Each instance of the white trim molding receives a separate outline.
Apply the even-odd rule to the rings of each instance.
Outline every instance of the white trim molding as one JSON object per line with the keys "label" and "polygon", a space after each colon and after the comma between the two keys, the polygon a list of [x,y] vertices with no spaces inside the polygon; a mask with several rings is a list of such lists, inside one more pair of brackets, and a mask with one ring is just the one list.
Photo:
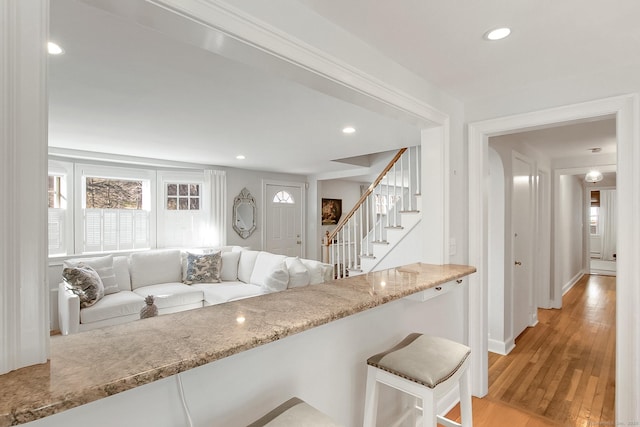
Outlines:
{"label": "white trim molding", "polygon": [[[475,302],[470,307],[470,334],[472,341],[486,343],[488,326],[486,297],[487,287],[487,193],[488,167],[487,154],[489,137],[561,123],[568,123],[610,116],[616,116],[618,146],[617,159],[618,223],[624,225],[625,233],[618,233],[618,268],[616,317],[616,423],[625,425],[640,421],[640,370],[640,300],[640,265],[637,261],[640,257],[640,205],[640,109],[637,93],[528,113],[468,124],[469,166],[469,262],[477,268],[478,273],[470,277],[470,301]],[[488,378],[481,378],[483,391],[488,390]],[[555,294],[560,294],[562,289],[554,289]]]}
{"label": "white trim molding", "polygon": [[0,206],[0,323],[0,374],[29,365],[46,362],[48,356],[49,308],[46,277],[47,255],[47,185],[47,128],[46,41],[48,34],[49,2],[45,0],[5,0],[0,3],[0,94],[0,130],[2,143],[0,147],[0,189],[4,199]]}

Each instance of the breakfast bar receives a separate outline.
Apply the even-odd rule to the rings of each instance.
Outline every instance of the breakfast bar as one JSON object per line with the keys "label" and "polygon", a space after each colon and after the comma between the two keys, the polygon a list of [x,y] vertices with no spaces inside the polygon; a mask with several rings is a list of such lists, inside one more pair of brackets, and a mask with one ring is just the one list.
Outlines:
{"label": "breakfast bar", "polygon": [[322,284],[294,289],[66,336],[53,336],[50,341],[49,363],[23,368],[0,376],[0,427],[27,423],[34,426],[110,425],[183,425],[240,426],[291,395],[298,395],[346,425],[356,425],[361,418],[364,384],[364,356],[410,331],[426,332],[461,341],[466,341],[467,285],[463,278],[475,271],[474,267],[461,265],[434,265],[417,263]]}

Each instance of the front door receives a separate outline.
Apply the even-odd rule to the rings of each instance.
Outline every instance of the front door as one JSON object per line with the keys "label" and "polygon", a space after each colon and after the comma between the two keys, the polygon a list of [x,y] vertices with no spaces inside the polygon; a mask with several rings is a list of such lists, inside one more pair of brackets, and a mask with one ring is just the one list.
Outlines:
{"label": "front door", "polygon": [[513,160],[512,222],[513,240],[512,253],[513,283],[512,281],[513,303],[512,311],[513,319],[513,334],[514,340],[532,322],[533,298],[534,244],[535,205],[534,192],[534,174],[533,163],[525,157],[514,153]]}
{"label": "front door", "polygon": [[272,253],[303,257],[304,253],[302,222],[304,202],[303,197],[303,184],[293,184],[289,185],[270,183],[265,183],[265,250]]}

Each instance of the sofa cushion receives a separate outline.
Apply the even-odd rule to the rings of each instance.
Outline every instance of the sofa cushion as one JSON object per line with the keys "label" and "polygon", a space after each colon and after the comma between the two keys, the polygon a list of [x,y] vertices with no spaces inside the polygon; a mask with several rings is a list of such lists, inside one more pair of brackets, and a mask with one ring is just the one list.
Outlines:
{"label": "sofa cushion", "polygon": [[92,306],[80,310],[80,323],[91,323],[129,315],[138,314],[141,309],[145,304],[144,298],[130,291],[122,291],[117,293],[108,295],[103,298]]}
{"label": "sofa cushion", "polygon": [[320,284],[324,282],[324,276],[323,263],[315,260],[302,259],[301,261],[308,271],[310,276],[310,280],[309,284],[312,285]]}
{"label": "sofa cushion", "polygon": [[245,283],[251,283],[251,277],[259,251],[245,250],[240,251],[240,257],[238,267],[238,280],[239,280]]}
{"label": "sofa cushion", "polygon": [[155,298],[155,304],[160,309],[202,302],[203,298],[203,293],[200,289],[180,283],[164,283],[145,286],[134,289],[135,293],[143,298],[152,294]]}
{"label": "sofa cushion", "polygon": [[285,290],[288,286],[289,280],[289,273],[284,259],[278,264],[274,265],[269,271],[265,277],[263,287],[272,292],[276,292]]}
{"label": "sofa cushion", "polygon": [[129,271],[129,260],[128,256],[117,256],[113,258],[113,267],[116,278],[117,283],[120,290],[131,291],[131,281]]}
{"label": "sofa cushion", "polygon": [[66,267],[75,267],[82,263],[94,269],[100,277],[104,288],[104,295],[115,293],[120,291],[113,265],[113,255],[106,255],[108,256],[89,258],[75,258],[64,261],[63,266]]}
{"label": "sofa cushion", "polygon": [[261,287],[251,284],[235,281],[237,282],[224,282],[217,284],[195,284],[191,287],[199,289],[203,292],[204,296],[205,305],[213,305],[241,299],[265,294],[267,291]]}
{"label": "sofa cushion", "polygon": [[74,267],[65,266],[62,273],[63,279],[68,289],[79,297],[81,308],[89,307],[97,303],[100,299],[104,297],[104,288],[101,280],[97,272],[91,267],[81,262]]}
{"label": "sofa cushion", "polygon": [[310,281],[310,276],[309,272],[305,266],[302,262],[298,257],[287,257],[285,260],[288,269],[289,275],[289,279],[288,288],[292,288],[305,286],[309,285]]}
{"label": "sofa cushion", "polygon": [[257,285],[264,286],[266,285],[266,280],[267,276],[280,266],[284,261],[286,257],[285,255],[280,255],[262,251],[260,251],[257,256],[250,279],[250,283]]}
{"label": "sofa cushion", "polygon": [[147,251],[132,253],[130,256],[130,266],[131,284],[133,290],[143,286],[167,283],[181,282],[181,259],[179,250],[149,250]]}
{"label": "sofa cushion", "polygon": [[183,255],[185,262],[183,265],[183,275],[182,282],[186,284],[201,283],[216,283],[220,282],[221,265],[222,261],[221,253],[217,252],[209,254],[195,254],[187,252]]}
{"label": "sofa cushion", "polygon": [[221,272],[220,277],[222,281],[234,281],[238,280],[238,267],[240,256],[240,251],[229,251],[227,252],[222,252],[222,261]]}

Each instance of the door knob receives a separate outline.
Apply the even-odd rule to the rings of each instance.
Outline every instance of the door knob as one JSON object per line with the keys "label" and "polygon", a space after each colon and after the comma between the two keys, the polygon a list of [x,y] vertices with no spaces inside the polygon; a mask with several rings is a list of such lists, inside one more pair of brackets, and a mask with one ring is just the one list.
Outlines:
{"label": "door knob", "polygon": [[523,264],[519,261],[515,261],[515,265],[520,266]]}
{"label": "door knob", "polygon": [[295,243],[299,244],[303,243],[299,240]]}

